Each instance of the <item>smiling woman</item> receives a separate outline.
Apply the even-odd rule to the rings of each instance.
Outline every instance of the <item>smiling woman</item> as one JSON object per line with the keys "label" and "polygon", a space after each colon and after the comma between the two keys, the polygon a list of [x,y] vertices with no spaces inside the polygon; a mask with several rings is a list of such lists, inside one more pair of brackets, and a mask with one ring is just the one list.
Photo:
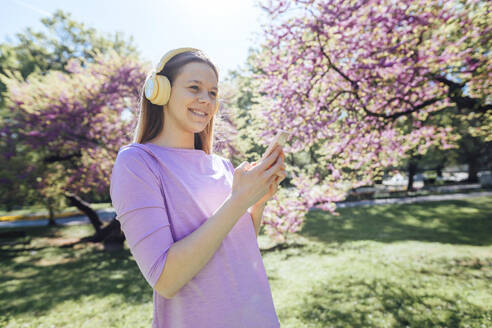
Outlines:
{"label": "smiling woman", "polygon": [[[217,99],[218,87],[218,71],[214,64],[199,50],[192,48],[179,48],[164,55],[156,69],[147,79],[141,98],[141,106],[133,142],[142,143],[148,142],[157,145],[177,148],[200,149],[210,155],[213,148],[213,139],[214,117],[220,106]],[[194,113],[190,110],[198,111],[207,115]],[[197,118],[201,124],[196,124]]]}
{"label": "smiling woman", "polygon": [[270,287],[256,239],[255,221],[260,220],[265,203],[282,180],[274,181],[282,166],[281,150],[277,149],[254,167],[245,162],[235,168],[229,160],[212,152],[213,121],[218,109],[218,71],[208,58],[199,50],[191,48],[179,48],[164,55],[155,71],[149,75],[141,94],[141,108],[133,143],[121,147],[113,167],[110,187],[111,199],[131,252],[142,274],[153,289],[154,310],[153,327],[279,327]]}

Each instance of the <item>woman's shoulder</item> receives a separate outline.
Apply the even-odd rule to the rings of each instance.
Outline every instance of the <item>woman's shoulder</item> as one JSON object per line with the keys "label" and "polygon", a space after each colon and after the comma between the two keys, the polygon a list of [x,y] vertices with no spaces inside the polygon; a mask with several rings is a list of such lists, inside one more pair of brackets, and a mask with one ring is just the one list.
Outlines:
{"label": "woman's shoulder", "polygon": [[134,159],[137,157],[142,157],[145,153],[145,149],[144,151],[143,147],[137,146],[140,144],[130,143],[132,144],[127,144],[120,147],[118,151],[117,158],[117,160],[127,160]]}
{"label": "woman's shoulder", "polygon": [[123,164],[127,165],[132,163],[136,164],[137,163],[144,163],[148,166],[152,166],[150,157],[155,157],[151,150],[146,146],[142,144],[136,143],[132,143],[121,146],[119,150],[116,159],[115,163]]}
{"label": "woman's shoulder", "polygon": [[132,172],[139,172],[142,174],[150,174],[158,180],[158,175],[156,169],[156,165],[150,156],[155,156],[149,153],[149,150],[147,150],[139,144],[127,144],[119,148],[119,150],[113,166],[113,173],[116,172],[116,175],[121,174],[126,174],[131,171]]}

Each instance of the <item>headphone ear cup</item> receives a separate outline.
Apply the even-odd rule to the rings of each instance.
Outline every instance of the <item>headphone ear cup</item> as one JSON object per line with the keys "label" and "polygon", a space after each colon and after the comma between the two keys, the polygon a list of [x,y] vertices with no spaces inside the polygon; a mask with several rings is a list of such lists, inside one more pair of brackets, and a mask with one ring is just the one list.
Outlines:
{"label": "headphone ear cup", "polygon": [[160,75],[156,75],[157,87],[158,87],[157,94],[157,95],[153,103],[159,105],[166,105],[169,100],[171,91],[171,87],[170,82],[167,77]]}
{"label": "headphone ear cup", "polygon": [[155,74],[152,74],[152,75],[148,77],[147,81],[145,82],[144,91],[145,96],[148,100],[152,102],[153,99],[155,99],[157,88],[156,82],[155,79]]}

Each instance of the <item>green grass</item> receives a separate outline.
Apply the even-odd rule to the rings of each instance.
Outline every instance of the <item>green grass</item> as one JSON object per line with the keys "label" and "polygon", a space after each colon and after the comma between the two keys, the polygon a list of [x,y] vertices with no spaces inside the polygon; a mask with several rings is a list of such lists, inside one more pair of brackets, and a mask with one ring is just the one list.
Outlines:
{"label": "green grass", "polygon": [[[279,251],[262,251],[276,309],[283,327],[492,327],[492,196],[465,200],[399,205],[390,205],[339,209],[341,216],[332,216],[325,212],[317,211],[310,212],[303,230],[293,241],[292,247]],[[0,327],[150,327],[152,319],[152,293],[125,245],[124,251],[108,254],[95,245],[71,249],[52,246],[34,251],[17,253],[15,257],[1,251],[0,282]],[[35,228],[25,229],[33,237],[31,247],[36,248],[84,236],[92,232],[91,227],[86,225],[60,228]],[[260,248],[265,249],[273,245],[265,235],[260,235]]]}

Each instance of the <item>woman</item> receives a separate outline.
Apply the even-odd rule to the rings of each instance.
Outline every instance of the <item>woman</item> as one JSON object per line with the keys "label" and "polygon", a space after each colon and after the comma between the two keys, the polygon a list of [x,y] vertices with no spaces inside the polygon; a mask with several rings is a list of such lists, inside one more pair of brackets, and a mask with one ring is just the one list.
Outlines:
{"label": "woman", "polygon": [[284,155],[279,145],[262,162],[250,164],[244,161],[235,169],[229,160],[212,153],[214,115],[218,112],[218,72],[215,66],[201,51],[191,48],[181,48],[168,52],[162,59],[152,75],[148,77],[141,94],[141,107],[133,142],[120,148],[112,170],[110,190],[113,205],[131,251],[143,275],[153,290],[154,315],[152,327],[257,327],[279,327],[269,284],[257,242],[257,235],[265,203],[276,193],[279,184],[285,177]]}

